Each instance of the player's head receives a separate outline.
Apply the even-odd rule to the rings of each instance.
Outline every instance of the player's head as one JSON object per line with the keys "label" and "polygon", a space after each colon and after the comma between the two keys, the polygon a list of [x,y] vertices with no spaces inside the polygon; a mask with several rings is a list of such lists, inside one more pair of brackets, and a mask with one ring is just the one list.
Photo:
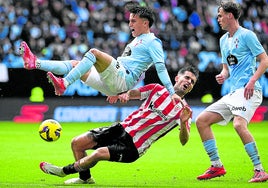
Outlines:
{"label": "player's head", "polygon": [[176,84],[175,82],[174,88],[175,92],[181,97],[183,97],[192,90],[197,81],[199,76],[199,72],[197,68],[193,66],[186,66],[179,70],[177,75],[175,78]]}
{"label": "player's head", "polygon": [[148,20],[149,24],[149,28],[153,25],[154,21],[154,14],[152,9],[148,7],[142,6],[140,6],[136,3],[127,3],[129,4],[125,4],[127,5],[125,6],[127,10],[131,13],[140,17],[140,18]]}
{"label": "player's head", "polygon": [[197,81],[199,77],[199,71],[195,66],[191,66],[189,65],[187,66],[186,66],[182,68],[178,71],[178,76],[179,74],[182,75],[187,71],[190,72],[195,75]]}
{"label": "player's head", "polygon": [[220,4],[219,8],[218,6],[218,13],[221,8],[224,12],[233,14],[234,17],[237,21],[240,18],[242,10],[240,4],[230,1],[222,1]]}

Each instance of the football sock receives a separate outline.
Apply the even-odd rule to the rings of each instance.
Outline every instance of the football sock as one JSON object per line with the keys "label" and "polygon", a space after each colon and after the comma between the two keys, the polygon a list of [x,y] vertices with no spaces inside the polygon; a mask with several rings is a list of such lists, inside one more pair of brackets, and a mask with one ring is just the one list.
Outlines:
{"label": "football sock", "polygon": [[72,64],[70,60],[65,61],[47,60],[42,60],[38,59],[36,62],[36,68],[47,72],[53,72],[53,73],[58,75],[62,75],[66,74],[72,70]]}
{"label": "football sock", "polygon": [[89,179],[90,178],[91,178],[90,170],[89,169],[84,171],[79,172],[79,178],[85,181]]}
{"label": "football sock", "polygon": [[80,164],[81,159],[79,160],[74,163],[74,167],[77,172],[79,172],[87,170],[87,168],[82,167]]}
{"label": "football sock", "polygon": [[215,167],[222,167],[223,165],[220,159],[213,161],[211,161],[212,166]]}
{"label": "football sock", "polygon": [[91,177],[90,169],[83,170],[85,169],[80,168],[79,163],[78,161],[76,162],[63,167],[63,171],[66,175],[73,174],[79,172],[79,178],[85,181]]}
{"label": "football sock", "polygon": [[67,86],[75,82],[76,80],[80,79],[80,77],[90,70],[90,69],[96,61],[96,59],[94,55],[89,51],[84,55],[84,56],[80,62],[70,71],[64,79],[67,83],[66,84],[65,86]]}
{"label": "football sock", "polygon": [[213,166],[217,167],[221,167],[222,165],[222,164],[219,157],[216,145],[216,143],[215,139],[210,139],[212,140],[207,140],[203,142],[203,145],[208,155]]}
{"label": "football sock", "polygon": [[63,167],[63,171],[66,175],[71,174],[77,173],[77,171],[74,167],[74,164],[70,164],[68,165]]}
{"label": "football sock", "polygon": [[256,144],[255,142],[251,142],[249,143],[248,143],[244,145],[245,149],[253,164],[255,169],[262,170],[263,168],[261,164],[260,158],[258,154],[258,150],[257,149]]}

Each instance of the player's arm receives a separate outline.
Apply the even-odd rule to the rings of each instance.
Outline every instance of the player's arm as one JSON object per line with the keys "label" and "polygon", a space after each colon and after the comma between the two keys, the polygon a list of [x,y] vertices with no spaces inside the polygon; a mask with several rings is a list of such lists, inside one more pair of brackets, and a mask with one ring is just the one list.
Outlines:
{"label": "player's arm", "polygon": [[250,79],[248,83],[245,85],[244,96],[247,100],[251,98],[253,96],[255,83],[260,77],[264,74],[268,67],[268,57],[265,51],[259,55],[257,57],[259,61],[259,65],[256,71]]}
{"label": "player's arm", "polygon": [[128,103],[126,102],[133,99],[137,99],[142,100],[147,98],[152,90],[158,85],[156,84],[148,84],[139,88],[130,90],[126,92],[116,96],[109,96],[107,97],[107,101],[112,104],[112,103],[116,103],[118,99],[121,103]]}
{"label": "player's arm", "polygon": [[157,71],[158,76],[160,80],[166,88],[170,94],[171,96],[171,98],[173,102],[173,104],[177,104],[176,103],[181,101],[181,97],[176,94],[173,86],[171,81],[167,70],[164,63],[162,62],[157,62],[156,64],[155,62],[155,66]]}
{"label": "player's arm", "polygon": [[113,104],[117,102],[118,100],[122,103],[128,103],[126,102],[132,99],[140,99],[141,95],[140,91],[136,89],[134,90],[130,90],[126,92],[116,96],[108,96],[106,100],[107,101],[111,104]]}
{"label": "player's arm", "polygon": [[141,93],[139,89],[133,89],[131,90],[130,90],[125,93],[118,95],[118,99],[119,99],[121,103],[127,103],[129,100],[134,99],[141,99]]}
{"label": "player's arm", "polygon": [[218,83],[219,84],[223,84],[223,83],[229,76],[229,72],[227,64],[223,63],[222,66],[222,71],[220,72],[221,73],[215,76],[216,80]]}
{"label": "player's arm", "polygon": [[167,70],[165,66],[164,62],[157,62],[156,64],[155,62],[155,67],[159,78],[162,83],[166,88],[169,91],[170,95],[176,94],[175,93],[175,91],[173,85],[171,81]]}
{"label": "player's arm", "polygon": [[129,99],[140,99],[141,97],[141,93],[139,89],[132,89],[134,90],[129,90],[127,93],[129,97]]}
{"label": "player's arm", "polygon": [[[161,40],[156,38],[156,39],[152,41],[150,45],[148,47],[149,52],[153,60],[158,77],[163,85],[164,85],[169,92],[172,97],[173,95],[173,98],[176,98],[175,89],[174,91],[173,85],[171,81],[167,70],[165,65],[164,58],[164,53]],[[179,98],[178,98],[179,100],[181,99]]]}
{"label": "player's arm", "polygon": [[181,111],[180,118],[180,131],[179,136],[181,144],[184,145],[188,142],[190,133],[190,126],[192,114],[192,111],[189,106],[184,106]]}

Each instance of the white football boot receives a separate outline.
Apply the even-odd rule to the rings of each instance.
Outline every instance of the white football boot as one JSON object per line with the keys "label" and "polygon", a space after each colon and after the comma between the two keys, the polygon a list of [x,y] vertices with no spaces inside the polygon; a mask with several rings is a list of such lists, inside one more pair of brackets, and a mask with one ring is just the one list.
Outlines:
{"label": "white football boot", "polygon": [[92,177],[86,180],[83,180],[79,178],[73,178],[65,181],[64,184],[68,185],[71,184],[95,184],[95,182],[93,178]]}
{"label": "white football boot", "polygon": [[46,162],[41,162],[40,165],[40,169],[44,172],[48,174],[49,174],[61,177],[65,177],[66,175],[63,171],[63,167],[59,167]]}

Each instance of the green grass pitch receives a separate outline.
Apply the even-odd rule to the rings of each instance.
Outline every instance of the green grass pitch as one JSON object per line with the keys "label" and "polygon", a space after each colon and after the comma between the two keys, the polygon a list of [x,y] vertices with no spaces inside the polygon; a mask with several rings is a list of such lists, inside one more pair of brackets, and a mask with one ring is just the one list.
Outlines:
{"label": "green grass pitch", "polygon": [[[46,142],[39,137],[38,132],[39,124],[18,124],[11,122],[0,122],[0,150],[1,154],[0,161],[0,187],[14,187],[18,188],[43,187],[171,187],[194,188],[230,188],[228,187],[259,188],[268,187],[268,182],[254,184],[246,182],[253,176],[253,167],[247,155],[239,138],[231,124],[226,127],[215,125],[213,127],[217,141],[221,158],[227,171],[226,176],[204,181],[199,181],[195,178],[202,173],[209,167],[210,163],[201,143],[197,130],[194,124],[192,126],[190,140],[185,146],[181,146],[178,139],[178,129],[174,130],[152,145],[145,155],[133,163],[127,164],[103,161],[98,163],[91,171],[96,183],[95,185],[73,186],[64,186],[63,181],[69,178],[77,177],[77,173],[63,178],[44,174],[39,168],[39,162],[45,161],[62,166],[68,164],[73,163],[73,156],[70,147],[70,142],[73,137],[95,127],[110,125],[110,123],[61,123],[63,131],[60,139],[53,143]],[[268,170],[268,122],[252,123],[249,127],[256,140],[263,164],[266,170]]]}

